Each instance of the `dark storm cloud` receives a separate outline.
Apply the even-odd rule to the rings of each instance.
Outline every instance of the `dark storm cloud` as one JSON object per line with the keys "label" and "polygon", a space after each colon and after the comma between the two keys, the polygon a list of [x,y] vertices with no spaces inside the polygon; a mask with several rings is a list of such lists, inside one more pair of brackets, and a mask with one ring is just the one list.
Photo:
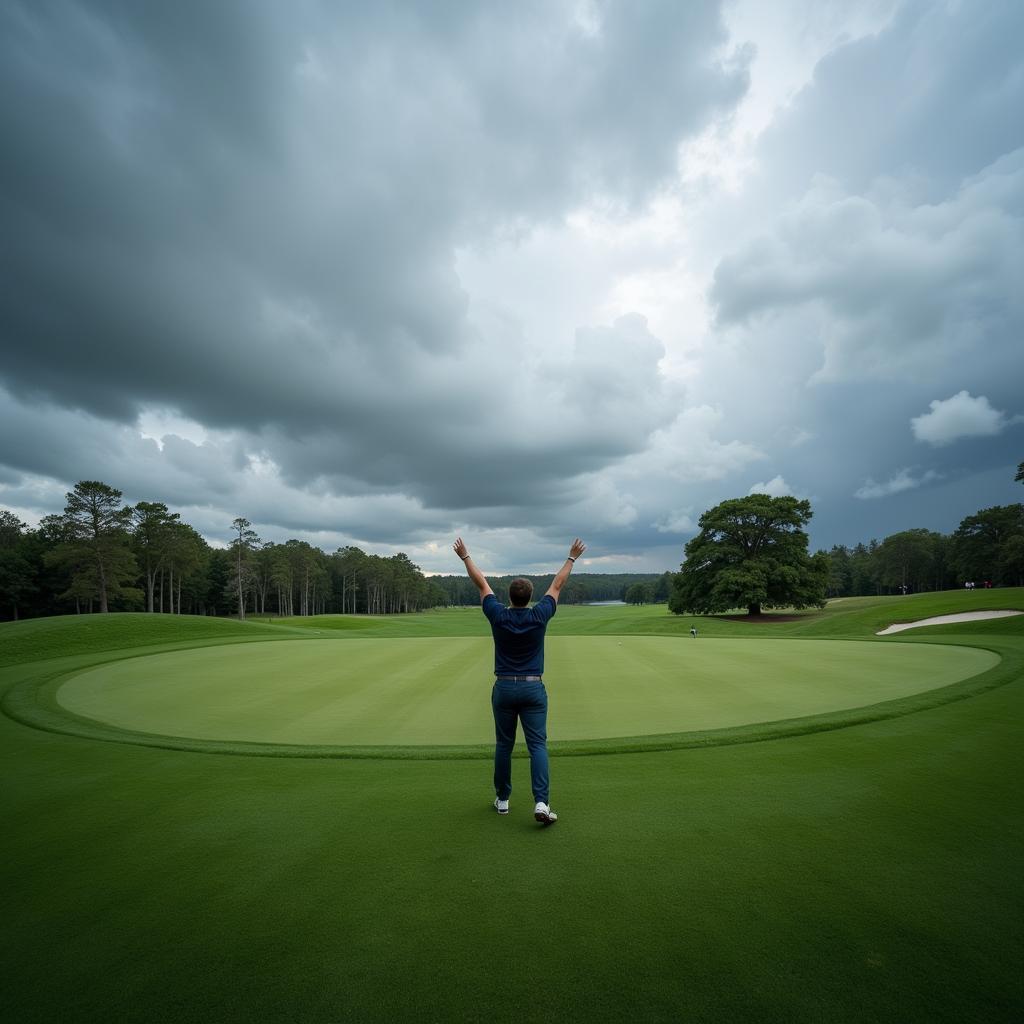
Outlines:
{"label": "dark storm cloud", "polygon": [[[164,500],[215,541],[244,513],[268,540],[300,535],[320,544],[409,545],[427,568],[451,570],[449,531],[479,531],[482,563],[495,570],[542,570],[579,529],[620,568],[675,566],[701,512],[760,483],[812,497],[812,543],[854,542],[916,525],[948,530],[977,507],[1020,499],[1008,468],[1020,461],[1024,250],[1024,71],[1021,4],[902,3],[883,31],[834,48],[757,144],[733,194],[709,192],[699,203],[675,175],[680,141],[725,126],[747,84],[748,49],[726,52],[716,3],[363,4],[241,2],[154,4],[96,2],[9,3],[0,8],[0,272],[0,503],[40,513],[58,510],[74,479],[105,478],[132,500]],[[679,332],[656,309],[666,280],[697,281],[714,265],[714,323],[704,330],[699,302],[682,301]],[[679,364],[679,334],[695,345],[685,397],[661,370]],[[573,212],[615,240],[592,261]],[[644,203],[671,181],[679,218]],[[652,292],[654,332],[635,314]],[[600,282],[578,299],[581,277]]]}
{"label": "dark storm cloud", "polygon": [[355,542],[393,544],[400,538],[413,541],[425,532],[438,533],[451,519],[425,509],[416,501],[398,493],[368,493],[361,487],[356,498],[337,495],[323,488],[296,489],[280,478],[275,468],[251,453],[255,439],[223,435],[198,443],[167,433],[159,443],[126,426],[117,427],[87,413],[38,404],[22,404],[0,389],[0,463],[8,466],[0,477],[3,494],[0,505],[38,512],[60,510],[68,484],[58,486],[51,481],[73,481],[80,478],[101,479],[122,490],[125,502],[163,501],[214,542],[224,543],[229,538],[231,518],[242,513],[255,524],[265,539],[324,535],[340,544]]}
{"label": "dark storm cloud", "polygon": [[[517,480],[589,469],[642,444],[642,435],[575,429],[573,416],[544,406],[552,397],[506,355],[483,378],[470,351],[481,343],[466,320],[466,302],[453,268],[455,247],[515,224],[558,215],[597,190],[630,201],[673,170],[677,142],[738,99],[747,83],[743,67],[719,67],[706,56],[724,38],[715,5],[609,5],[599,26],[577,25],[569,9],[547,5],[409,5],[68,3],[7,5],[2,16],[0,116],[9,157],[0,168],[5,289],[0,312],[1,378],[9,389],[129,423],[146,404],[175,408],[209,426],[261,432],[293,480],[362,478],[370,488],[402,486],[435,502],[467,473],[503,466],[484,481],[496,503],[511,500]],[[548,417],[549,431],[526,438],[492,428],[514,409]],[[592,384],[611,388],[620,377],[606,359]],[[488,459],[481,457],[477,432],[486,432]],[[632,399],[647,398],[647,381]]]}
{"label": "dark storm cloud", "polygon": [[42,403],[20,402],[0,387],[0,462],[22,474],[42,474],[61,481],[100,479],[138,495],[134,500],[159,500],[174,504],[199,504],[230,499],[237,486],[235,477],[250,465],[242,443],[237,439],[198,445],[169,434],[160,445],[127,426],[117,426],[89,414]]}
{"label": "dark storm cloud", "polygon": [[[473,416],[449,415],[442,386],[421,375],[412,408],[375,424],[372,439],[363,432],[327,431],[309,434],[265,430],[260,438],[291,484],[299,486],[316,477],[340,492],[350,492],[357,480],[365,487],[385,491],[404,480],[429,507],[489,508],[566,502],[578,488],[572,478],[595,470],[642,448],[651,431],[676,416],[678,393],[659,376],[658,365],[664,347],[650,333],[643,318],[634,315],[621,318],[609,327],[578,330],[573,349],[564,360],[551,359],[539,367],[523,367],[518,351],[496,352],[483,346],[467,352],[459,368],[451,370],[456,386],[471,388],[475,397]],[[363,458],[367,449],[376,453],[370,462]]]}

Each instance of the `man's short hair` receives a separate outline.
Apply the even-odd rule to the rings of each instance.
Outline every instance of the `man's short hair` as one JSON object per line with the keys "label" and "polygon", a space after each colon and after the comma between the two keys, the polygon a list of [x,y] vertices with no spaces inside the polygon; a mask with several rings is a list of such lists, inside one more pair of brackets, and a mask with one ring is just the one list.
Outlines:
{"label": "man's short hair", "polygon": [[527,579],[521,578],[517,578],[510,583],[509,588],[509,594],[511,603],[515,607],[525,607],[529,602],[533,592],[533,583]]}

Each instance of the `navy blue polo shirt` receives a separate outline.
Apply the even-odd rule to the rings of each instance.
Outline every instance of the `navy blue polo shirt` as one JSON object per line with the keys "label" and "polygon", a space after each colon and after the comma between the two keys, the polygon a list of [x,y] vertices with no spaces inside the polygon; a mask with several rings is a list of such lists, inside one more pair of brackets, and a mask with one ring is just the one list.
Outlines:
{"label": "navy blue polo shirt", "polygon": [[549,595],[545,595],[533,607],[519,608],[502,605],[492,593],[483,598],[482,609],[491,625],[495,649],[495,675],[542,675],[544,666],[544,640],[547,624],[557,609],[557,602]]}

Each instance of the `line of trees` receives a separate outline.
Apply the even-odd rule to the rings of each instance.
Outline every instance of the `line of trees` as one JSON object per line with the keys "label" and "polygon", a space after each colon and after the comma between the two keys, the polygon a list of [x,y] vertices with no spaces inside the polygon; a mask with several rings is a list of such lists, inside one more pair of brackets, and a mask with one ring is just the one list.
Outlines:
{"label": "line of trees", "polygon": [[[957,587],[969,581],[981,585],[1024,586],[1024,503],[987,508],[964,518],[952,535],[947,535],[923,529],[912,529],[853,547],[835,546],[830,551],[829,596],[852,596],[916,592]],[[1017,466],[1015,481],[1024,484],[1024,461]]]}
{"label": "line of trees", "polygon": [[[227,549],[215,549],[162,502],[122,503],[122,492],[100,481],[81,481],[67,494],[64,512],[46,517],[32,530],[9,510],[0,509],[0,618],[115,610],[222,615],[310,615],[329,612],[383,614],[407,613],[438,606],[478,604],[476,588],[465,575],[425,577],[403,552],[387,558],[347,546],[329,555],[305,541],[262,542],[245,518],[234,519]],[[756,615],[763,607],[819,607],[827,597],[907,593],[946,589],[964,584],[1024,586],[1024,503],[987,508],[965,518],[951,535],[915,528],[851,547],[841,545],[810,555],[805,528],[813,513],[807,500],[756,494],[720,503],[700,518],[700,532],[687,543],[680,571],[674,574],[584,574],[571,577],[560,597],[565,604],[615,600],[636,604],[667,602],[672,612],[718,612],[743,606]],[[488,579],[499,600],[506,601],[512,575]],[[530,577],[538,594],[546,591],[553,575]],[[1024,484],[1023,462],[1014,479]]]}
{"label": "line of trees", "polygon": [[[662,574],[648,573],[609,574],[597,573],[574,574],[562,589],[559,600],[561,605],[620,600],[637,604],[667,602],[671,587],[672,573],[666,572]],[[431,581],[445,593],[445,604],[453,606],[476,606],[481,601],[476,586],[464,575],[432,576]],[[488,576],[487,580],[498,599],[508,604],[508,586],[515,578],[527,578],[533,583],[535,597],[543,594],[551,584],[555,574],[514,576],[510,575]]]}
{"label": "line of trees", "polygon": [[[766,608],[790,607],[796,609],[823,606],[828,597],[909,593],[947,589],[972,582],[977,586],[1024,586],[1024,504],[998,505],[965,517],[951,536],[924,529],[907,530],[851,548],[841,545],[810,555],[805,528],[813,514],[808,500],[754,494],[720,503],[700,516],[700,532],[686,544],[684,560],[673,580],[669,609],[676,613],[717,613],[744,606],[751,616]],[[1024,462],[1017,470],[1016,481],[1024,483]]]}
{"label": "line of trees", "polygon": [[[938,590],[961,586],[967,582],[997,586],[1024,586],[1024,504],[1016,503],[983,509],[963,519],[952,534],[946,535],[922,529],[907,530],[851,549],[840,546],[831,550],[830,590],[837,596]],[[1015,481],[1024,484],[1024,465],[1024,461],[1017,466]]]}
{"label": "line of trees", "polygon": [[628,604],[635,605],[667,603],[672,591],[673,574],[668,571],[648,581],[639,581],[626,588],[623,595],[623,600]]}
{"label": "line of trees", "polygon": [[0,618],[14,618],[75,612],[140,611],[169,614],[308,615],[330,612],[384,614],[407,613],[447,603],[447,596],[403,552],[387,558],[349,546],[328,554],[304,541],[263,542],[242,516],[233,521],[228,548],[214,548],[165,504],[157,502],[122,503],[122,492],[100,481],[81,481],[67,495],[64,513],[44,518],[33,531],[9,510],[0,509]]}
{"label": "line of trees", "polygon": [[842,545],[834,546],[828,553],[830,564],[828,596],[848,596],[921,592],[962,586],[966,581],[997,586],[1024,586],[1024,505],[1016,504],[985,509],[965,518],[953,534],[947,535],[924,529],[912,529],[850,548]]}

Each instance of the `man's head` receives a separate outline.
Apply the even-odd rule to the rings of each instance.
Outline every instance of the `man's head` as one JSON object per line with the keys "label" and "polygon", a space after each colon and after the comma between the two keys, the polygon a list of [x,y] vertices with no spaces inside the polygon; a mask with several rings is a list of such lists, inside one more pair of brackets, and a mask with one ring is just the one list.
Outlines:
{"label": "man's head", "polygon": [[533,590],[533,585],[531,581],[523,578],[517,578],[510,583],[509,590],[510,601],[513,607],[526,607],[530,600]]}

